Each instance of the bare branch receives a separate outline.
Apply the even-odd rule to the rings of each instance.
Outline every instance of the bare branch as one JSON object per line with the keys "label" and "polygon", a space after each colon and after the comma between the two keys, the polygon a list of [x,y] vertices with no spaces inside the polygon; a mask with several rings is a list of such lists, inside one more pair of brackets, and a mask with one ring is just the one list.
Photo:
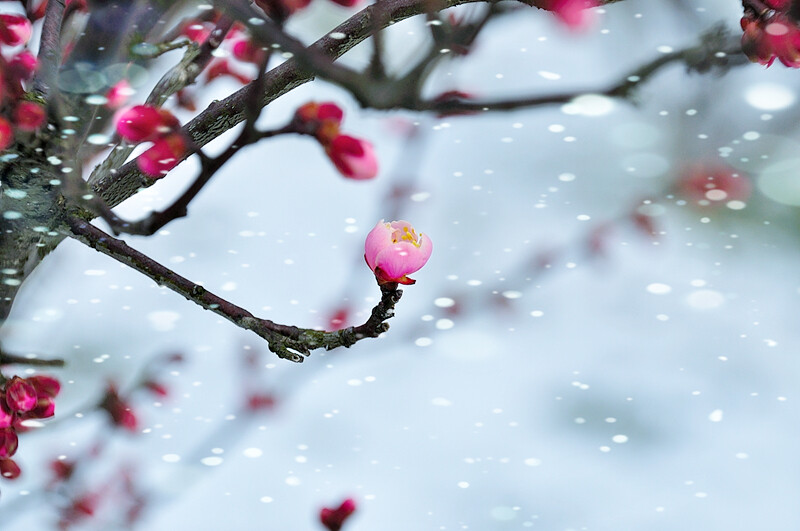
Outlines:
{"label": "bare branch", "polygon": [[51,89],[55,86],[58,69],[61,61],[61,46],[60,39],[61,27],[65,6],[65,0],[52,0],[47,4],[40,42],[38,58],[39,66],[33,81],[33,90],[45,98],[49,97]]}
{"label": "bare branch", "polygon": [[159,284],[172,290],[198,305],[223,317],[241,328],[252,331],[267,341],[270,349],[280,357],[299,363],[313,350],[323,348],[327,350],[339,347],[349,347],[361,339],[377,337],[389,328],[385,321],[394,316],[394,308],[402,294],[395,283],[381,286],[382,296],[368,320],[360,326],[329,332],[278,324],[272,321],[255,317],[248,311],[210,292],[203,287],[183,277],[147,256],[85,221],[74,217],[67,217],[66,221],[74,238],[102,253],[144,274]]}

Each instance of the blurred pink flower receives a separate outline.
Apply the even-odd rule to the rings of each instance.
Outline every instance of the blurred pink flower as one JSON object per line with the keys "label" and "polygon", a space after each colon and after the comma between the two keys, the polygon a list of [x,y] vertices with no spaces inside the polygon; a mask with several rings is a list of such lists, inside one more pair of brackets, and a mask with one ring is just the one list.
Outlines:
{"label": "blurred pink flower", "polygon": [[346,135],[337,135],[326,147],[326,152],[331,160],[342,175],[350,179],[359,180],[373,179],[378,173],[378,163],[371,143],[365,140],[356,138]]}

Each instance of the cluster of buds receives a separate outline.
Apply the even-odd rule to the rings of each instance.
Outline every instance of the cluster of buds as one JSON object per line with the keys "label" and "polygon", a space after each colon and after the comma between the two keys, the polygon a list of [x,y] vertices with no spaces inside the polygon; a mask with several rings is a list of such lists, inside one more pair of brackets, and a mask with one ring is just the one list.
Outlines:
{"label": "cluster of buds", "polygon": [[320,511],[320,521],[325,528],[329,531],[340,531],[342,528],[345,522],[356,510],[356,502],[351,498],[347,498],[336,508],[322,508]]}
{"label": "cluster of buds", "polygon": [[17,47],[27,44],[31,36],[32,28],[31,23],[25,16],[9,14],[0,14],[0,44],[4,47],[0,55],[0,103],[6,103],[4,110],[5,116],[0,116],[0,150],[6,149],[13,141],[15,131],[36,131],[42,126],[46,118],[45,108],[38,103],[24,100],[25,91],[24,84],[30,81],[38,65],[36,57],[29,50],[22,50],[10,57],[6,57],[5,47]]}
{"label": "cluster of buds", "polygon": [[752,190],[752,185],[749,177],[731,167],[721,163],[713,162],[697,162],[686,167],[682,170],[677,185],[679,193],[693,205],[703,207],[726,205],[731,208],[739,209],[744,207],[744,202],[750,197]]}
{"label": "cluster of buds", "polygon": [[559,20],[569,28],[573,30],[581,30],[586,28],[592,21],[592,13],[590,9],[601,5],[597,0],[535,0],[534,4],[543,9],[553,12]]}
{"label": "cluster of buds", "polygon": [[742,49],[751,61],[768,66],[772,65],[777,58],[786,67],[800,68],[800,31],[795,20],[791,18],[788,12],[792,4],[791,0],[762,0],[769,10],[763,13],[756,13],[751,9],[746,10],[741,22],[741,26],[743,30],[742,41]]}
{"label": "cluster of buds", "polygon": [[406,276],[420,270],[427,262],[432,252],[432,241],[425,235],[417,232],[409,222],[401,220],[387,223],[381,220],[367,236],[365,243],[365,259],[369,267],[374,273],[379,284],[397,283],[407,285],[414,284],[415,280]]}
{"label": "cluster of buds", "polygon": [[309,102],[300,107],[295,113],[293,125],[297,132],[314,136],[320,143],[328,156],[340,173],[347,178],[358,180],[364,180],[374,178],[378,171],[378,164],[372,144],[368,141],[340,133],[340,128],[343,117],[343,110],[333,102]]}
{"label": "cluster of buds", "polygon": [[53,417],[55,410],[55,404],[54,400],[60,390],[60,382],[51,376],[38,375],[27,378],[21,378],[16,376],[5,382],[0,392],[0,475],[11,480],[19,476],[20,468],[11,458],[16,453],[18,445],[18,432],[25,429],[24,421]]}
{"label": "cluster of buds", "polygon": [[161,178],[179,163],[186,150],[186,141],[180,129],[180,123],[176,117],[166,110],[147,105],[137,105],[123,112],[118,116],[116,124],[117,132],[122,138],[131,143],[152,142],[152,146],[137,158],[137,165],[141,171],[154,179]]}

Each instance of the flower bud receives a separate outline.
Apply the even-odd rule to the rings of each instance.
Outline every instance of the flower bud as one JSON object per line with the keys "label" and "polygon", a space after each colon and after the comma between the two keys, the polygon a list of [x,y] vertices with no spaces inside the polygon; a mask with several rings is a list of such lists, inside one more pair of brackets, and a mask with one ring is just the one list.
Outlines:
{"label": "flower bud", "polygon": [[158,129],[162,124],[162,115],[157,108],[147,105],[137,105],[127,110],[120,114],[117,120],[116,126],[118,134],[127,141],[136,143],[153,139],[158,133]]}
{"label": "flower bud", "polygon": [[107,101],[105,106],[110,109],[116,109],[124,105],[129,98],[136,92],[127,80],[122,79],[109,88],[106,94]]}
{"label": "flower bud", "polygon": [[163,177],[166,174],[179,163],[186,149],[185,141],[183,137],[180,133],[175,133],[156,139],[153,146],[140,155],[137,159],[137,165],[142,172],[155,179]]}
{"label": "flower bud", "polygon": [[5,390],[6,395],[5,398],[7,404],[12,411],[19,412],[26,412],[34,408],[37,402],[37,394],[35,388],[27,381],[15,375],[6,385]]}
{"label": "flower bud", "polygon": [[59,380],[53,377],[46,375],[35,375],[26,379],[35,389],[39,397],[47,397],[54,398],[59,394],[61,386]]}
{"label": "flower bud", "polygon": [[417,233],[410,223],[401,220],[386,223],[382,220],[372,230],[368,235],[365,242],[365,260],[380,284],[392,283],[414,284],[416,280],[406,277],[422,268],[428,260],[432,252],[432,243],[426,235]]}
{"label": "flower bud", "polygon": [[14,139],[14,132],[12,127],[10,123],[4,118],[0,116],[0,151],[4,150],[11,145]]}
{"label": "flower bud", "polygon": [[15,430],[12,428],[4,428],[0,430],[0,459],[3,459],[11,457],[15,454],[18,446],[18,437]]}
{"label": "flower bud", "polygon": [[337,509],[323,508],[320,512],[320,522],[330,531],[339,531],[342,527],[344,523],[356,510],[356,504],[354,500],[348,497]]}
{"label": "flower bud", "polygon": [[6,14],[0,14],[0,43],[12,46],[17,46],[27,43],[31,36],[32,28],[30,21],[25,16]]}
{"label": "flower bud", "polygon": [[11,459],[0,459],[0,476],[7,479],[14,479],[18,478],[21,473],[20,467]]}
{"label": "flower bud", "polygon": [[6,70],[10,78],[17,80],[28,80],[32,77],[38,66],[38,60],[30,51],[24,50],[16,55],[11,59],[6,67]]}
{"label": "flower bud", "polygon": [[378,163],[371,142],[346,135],[337,135],[326,147],[326,152],[331,160],[342,175],[355,180],[364,180],[374,178],[378,171]]}
{"label": "flower bud", "polygon": [[44,122],[46,117],[46,113],[44,107],[37,103],[28,101],[24,101],[19,103],[15,111],[14,116],[15,125],[22,131],[34,131],[40,128]]}
{"label": "flower bud", "polygon": [[8,428],[14,425],[16,416],[14,411],[10,408],[6,402],[4,395],[0,394],[0,428]]}

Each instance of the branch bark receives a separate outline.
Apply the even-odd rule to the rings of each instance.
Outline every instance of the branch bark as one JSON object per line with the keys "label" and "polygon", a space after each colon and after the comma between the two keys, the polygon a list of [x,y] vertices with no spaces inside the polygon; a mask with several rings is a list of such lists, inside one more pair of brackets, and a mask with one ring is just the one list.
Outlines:
{"label": "branch bark", "polygon": [[73,238],[144,274],[159,284],[168,288],[200,306],[221,316],[243,329],[252,331],[267,341],[270,349],[280,357],[295,362],[301,362],[313,350],[322,348],[328,350],[339,347],[349,347],[361,339],[377,337],[389,328],[387,320],[394,315],[394,309],[402,294],[396,283],[381,286],[382,298],[373,310],[369,319],[360,326],[329,332],[279,324],[269,320],[258,318],[248,311],[214,294],[127,245],[124,241],[115,238],[80,218],[69,217],[65,220]]}

